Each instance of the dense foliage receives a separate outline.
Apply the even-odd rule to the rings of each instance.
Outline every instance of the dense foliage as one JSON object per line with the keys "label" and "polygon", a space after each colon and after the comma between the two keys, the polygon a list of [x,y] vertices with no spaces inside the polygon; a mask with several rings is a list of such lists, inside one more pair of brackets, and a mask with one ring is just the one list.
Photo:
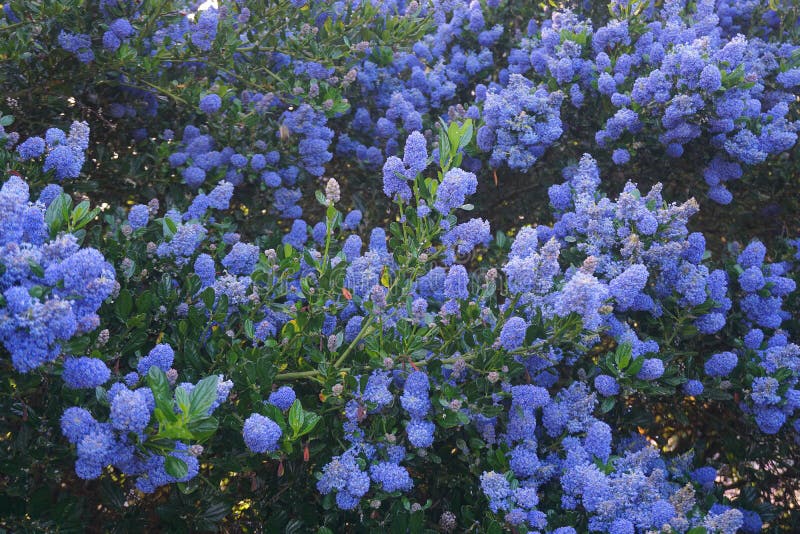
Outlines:
{"label": "dense foliage", "polygon": [[0,11],[0,460],[0,528],[6,530],[353,532],[715,533],[789,531],[800,523],[800,323],[800,216],[797,136],[800,129],[800,9],[795,2],[731,0],[532,3],[506,0],[185,1],[179,0],[10,0]]}

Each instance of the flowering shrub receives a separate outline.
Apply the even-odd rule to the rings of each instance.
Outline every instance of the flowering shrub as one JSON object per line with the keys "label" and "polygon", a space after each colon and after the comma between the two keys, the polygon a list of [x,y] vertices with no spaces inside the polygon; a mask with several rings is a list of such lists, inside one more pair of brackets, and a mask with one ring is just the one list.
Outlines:
{"label": "flowering shrub", "polygon": [[[711,2],[613,2],[605,13],[583,2],[557,10],[508,2],[263,2],[101,1],[87,10],[73,2],[12,1],[3,5],[0,26],[4,101],[0,106],[0,410],[0,449],[4,454],[0,528],[45,530],[115,523],[122,529],[429,532],[754,532],[794,525],[800,476],[793,462],[800,440],[798,246],[796,179],[798,14],[793,3]],[[780,227],[751,232],[735,221],[777,183],[782,189]],[[500,190],[521,178],[522,213],[491,203]],[[729,183],[742,177],[755,189],[732,194]],[[712,204],[695,186],[704,178]]]}

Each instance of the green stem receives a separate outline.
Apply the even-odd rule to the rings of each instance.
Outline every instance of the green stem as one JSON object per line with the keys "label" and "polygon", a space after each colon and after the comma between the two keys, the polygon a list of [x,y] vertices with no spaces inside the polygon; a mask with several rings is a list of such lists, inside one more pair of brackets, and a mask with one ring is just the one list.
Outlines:
{"label": "green stem", "polygon": [[149,82],[146,80],[137,77],[137,81],[146,85],[153,89],[154,89],[168,96],[181,104],[188,105],[188,103],[182,98],[176,95],[169,91]]}
{"label": "green stem", "polygon": [[296,372],[282,373],[275,376],[274,380],[290,380],[298,378],[309,378],[314,377],[321,374],[319,370],[313,370],[309,371]]}
{"label": "green stem", "polygon": [[515,309],[520,296],[518,293],[513,298],[510,305],[508,307],[502,317],[502,321],[498,321],[493,331],[493,335],[497,336],[500,330],[501,326],[503,326]]}
{"label": "green stem", "polygon": [[321,264],[320,271],[320,276],[321,278],[327,268],[330,249],[330,245],[333,231],[333,218],[327,216],[326,212],[326,235],[324,252]]}
{"label": "green stem", "polygon": [[374,320],[375,316],[371,314],[367,318],[360,332],[338,359],[334,362],[334,368],[339,368],[345,360],[349,354],[361,340],[365,336],[368,329],[371,324]]}
{"label": "green stem", "polygon": [[[478,354],[473,353],[464,356],[452,357],[440,360],[435,360],[445,364],[449,364],[454,363],[459,360],[467,361],[471,361],[477,358]],[[430,363],[434,360],[422,360],[413,363],[419,367],[428,365]]]}

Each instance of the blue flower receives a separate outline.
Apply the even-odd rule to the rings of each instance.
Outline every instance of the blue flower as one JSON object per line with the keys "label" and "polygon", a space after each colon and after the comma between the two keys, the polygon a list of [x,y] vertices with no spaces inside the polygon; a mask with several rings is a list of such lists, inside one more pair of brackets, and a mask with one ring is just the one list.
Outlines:
{"label": "blue flower", "polygon": [[517,317],[511,317],[503,326],[500,335],[500,345],[505,349],[511,351],[520,347],[524,341],[527,328],[527,324],[524,319]]}
{"label": "blue flower", "polygon": [[461,265],[454,265],[450,267],[444,282],[444,297],[451,299],[465,299],[469,298],[468,285],[468,276],[465,267]]}
{"label": "blue flower", "polygon": [[151,411],[148,405],[147,399],[140,390],[132,391],[127,389],[123,389],[111,398],[110,406],[111,404],[110,422],[114,428],[124,433],[130,432],[139,433],[143,432],[150,420]]}
{"label": "blue flower", "polygon": [[86,357],[78,358],[65,358],[64,366],[62,377],[67,387],[73,389],[92,389],[102,385],[110,379],[111,372],[107,365],[101,359]]}
{"label": "blue flower", "polygon": [[644,361],[640,370],[637,374],[637,378],[644,380],[654,380],[660,378],[664,372],[664,366],[663,361],[657,358],[649,358]]}
{"label": "blue flower", "polygon": [[293,389],[288,386],[283,386],[269,395],[268,402],[283,410],[288,410],[292,405],[296,399],[296,395]]}
{"label": "blue flower", "polygon": [[627,164],[630,160],[630,153],[625,149],[619,148],[614,150],[612,156],[612,160],[615,164],[620,165]]}
{"label": "blue flower", "polygon": [[691,396],[698,396],[702,394],[704,390],[704,387],[701,381],[695,380],[689,380],[684,384],[683,389],[685,394]]}
{"label": "blue flower", "polygon": [[346,215],[342,224],[342,229],[349,230],[354,230],[360,223],[362,219],[362,214],[360,210],[352,210]]}
{"label": "blue flower", "polygon": [[223,258],[222,263],[230,273],[238,275],[248,275],[252,273],[258,260],[260,249],[254,245],[239,242],[234,245],[229,253]]}
{"label": "blue flower", "polygon": [[16,147],[16,150],[21,160],[25,160],[40,157],[44,152],[46,147],[44,138],[34,136],[27,139]]}
{"label": "blue flower", "polygon": [[427,166],[428,160],[426,141],[423,135],[418,131],[414,131],[407,137],[403,157],[403,163],[407,169],[406,178],[413,179],[418,174],[423,172]]}
{"label": "blue flower", "polygon": [[128,214],[128,222],[133,230],[145,227],[147,225],[149,217],[149,211],[147,206],[142,204],[132,206]]}
{"label": "blue flower", "polygon": [[601,319],[599,312],[599,308],[605,301],[609,293],[608,286],[602,283],[592,275],[578,271],[567,281],[562,290],[559,298],[556,302],[556,313],[564,317],[572,312],[578,313],[583,319],[584,327],[591,330],[595,329],[600,325]]}
{"label": "blue flower", "polygon": [[619,385],[615,379],[609,375],[601,374],[596,377],[594,381],[595,387],[600,394],[604,396],[612,396],[618,394],[620,390]]}
{"label": "blue flower", "polygon": [[202,97],[199,104],[199,109],[203,112],[207,114],[211,114],[217,112],[221,107],[222,101],[219,95],[211,93],[213,94],[208,94]]}
{"label": "blue flower", "polygon": [[759,241],[753,241],[744,249],[738,257],[737,262],[740,266],[746,269],[753,267],[759,267],[763,264],[766,253],[766,247]]}
{"label": "blue flower", "polygon": [[601,421],[596,421],[589,426],[584,441],[585,450],[606,463],[611,453],[611,428],[605,423]]}
{"label": "blue flower", "polygon": [[437,190],[436,200],[433,207],[443,215],[448,215],[452,210],[462,206],[465,202],[467,196],[475,193],[477,186],[477,177],[472,173],[456,168],[448,171],[445,175]]}
{"label": "blue flower", "polygon": [[411,199],[412,193],[406,179],[406,169],[403,161],[395,156],[389,156],[383,166],[382,172],[383,174],[383,191],[386,196],[394,200],[398,198],[408,202]]}
{"label": "blue flower", "polygon": [[283,238],[283,243],[292,245],[297,250],[302,251],[308,239],[308,228],[306,223],[301,219],[297,219],[293,221],[291,230]]}
{"label": "blue flower", "polygon": [[496,513],[500,510],[507,509],[508,505],[507,499],[511,496],[511,490],[509,481],[503,475],[492,471],[482,473],[480,478],[482,490],[489,500],[489,506],[492,511]]}
{"label": "blue flower", "polygon": [[224,210],[229,208],[234,189],[234,184],[224,180],[217,184],[207,196],[208,206],[211,208],[219,210]]}
{"label": "blue flower", "polygon": [[414,371],[408,377],[404,386],[404,390],[400,399],[402,407],[414,418],[417,419],[425,417],[430,409],[431,405],[428,392],[429,387],[427,375],[421,371]]}
{"label": "blue flower", "polygon": [[61,428],[64,435],[71,443],[76,444],[87,434],[93,430],[98,423],[94,418],[86,409],[79,407],[70,407],[65,410],[60,420]]}
{"label": "blue flower", "polygon": [[371,466],[369,470],[371,479],[382,486],[383,490],[389,493],[397,491],[409,491],[413,486],[413,482],[410,477],[407,470],[403,467],[394,463],[388,462],[379,462]]}
{"label": "blue flower", "polygon": [[137,372],[142,376],[146,376],[151,366],[155,366],[166,372],[171,368],[174,358],[174,352],[169,344],[158,344],[149,352],[147,356],[141,358],[137,365]]}
{"label": "blue flower", "polygon": [[217,33],[217,27],[219,18],[217,9],[213,8],[209,8],[200,12],[197,18],[197,22],[191,26],[191,31],[190,38],[192,43],[202,51],[206,51],[210,50]]}
{"label": "blue flower", "polygon": [[[377,409],[387,405],[392,402],[393,396],[388,389],[392,379],[391,375],[387,371],[375,370],[371,374],[368,380],[362,396],[364,401],[375,404]],[[357,318],[360,331],[361,316],[354,316],[351,320]]]}
{"label": "blue flower", "polygon": [[631,307],[634,303],[637,297],[644,288],[648,280],[649,274],[647,267],[641,264],[635,264],[628,267],[620,274],[611,280],[608,287],[611,296],[615,298],[620,308],[624,310]]}
{"label": "blue flower", "polygon": [[420,419],[412,419],[406,428],[407,435],[410,443],[416,447],[421,448],[425,448],[431,446],[433,442],[435,426],[432,422]]}
{"label": "blue flower", "polygon": [[43,168],[44,171],[54,170],[56,179],[61,181],[67,178],[77,178],[81,171],[85,158],[84,153],[68,145],[59,145],[48,152]]}
{"label": "blue flower", "polygon": [[249,416],[245,421],[243,428],[243,437],[246,445],[253,453],[262,453],[274,451],[277,447],[279,439],[281,438],[282,432],[281,428],[273,421],[269,418],[255,413]]}
{"label": "blue flower", "polygon": [[712,488],[717,476],[717,470],[710,466],[706,466],[694,470],[690,475],[692,480],[693,480],[707,490]]}
{"label": "blue flower", "polygon": [[726,377],[731,373],[738,363],[738,357],[732,352],[727,351],[715,354],[705,363],[705,371],[708,376],[715,377]]}

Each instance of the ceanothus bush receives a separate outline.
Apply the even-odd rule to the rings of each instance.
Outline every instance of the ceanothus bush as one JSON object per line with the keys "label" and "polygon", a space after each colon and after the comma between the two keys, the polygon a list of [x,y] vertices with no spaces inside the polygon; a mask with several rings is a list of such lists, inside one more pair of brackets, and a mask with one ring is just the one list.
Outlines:
{"label": "ceanothus bush", "polygon": [[76,2],[10,0],[0,12],[0,87],[0,343],[3,474],[0,527],[10,530],[103,529],[347,532],[716,533],[779,531],[797,523],[797,448],[800,443],[800,314],[796,162],[798,119],[798,9],[791,2],[701,1],[565,2],[555,6],[502,0],[282,2],[164,0]]}

